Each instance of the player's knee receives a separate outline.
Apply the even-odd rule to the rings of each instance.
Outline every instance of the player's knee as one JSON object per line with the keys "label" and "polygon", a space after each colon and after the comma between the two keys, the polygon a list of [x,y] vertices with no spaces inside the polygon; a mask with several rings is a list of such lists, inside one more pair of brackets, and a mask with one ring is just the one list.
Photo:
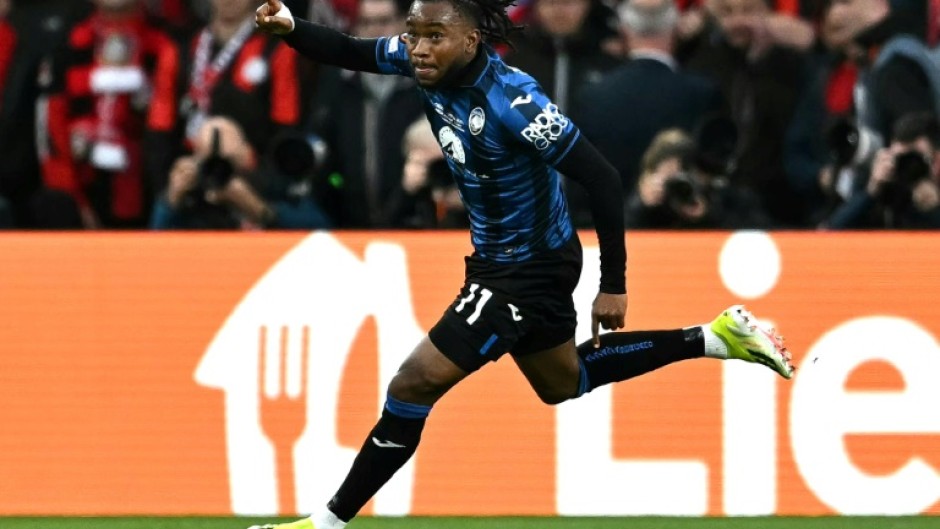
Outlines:
{"label": "player's knee", "polygon": [[442,396],[450,386],[446,378],[428,369],[412,367],[400,370],[391,381],[388,390],[390,395],[396,399],[411,403],[422,404],[432,404]]}
{"label": "player's knee", "polygon": [[542,402],[548,405],[556,405],[566,401],[575,397],[574,393],[565,390],[561,388],[551,387],[544,388],[536,388],[536,394]]}

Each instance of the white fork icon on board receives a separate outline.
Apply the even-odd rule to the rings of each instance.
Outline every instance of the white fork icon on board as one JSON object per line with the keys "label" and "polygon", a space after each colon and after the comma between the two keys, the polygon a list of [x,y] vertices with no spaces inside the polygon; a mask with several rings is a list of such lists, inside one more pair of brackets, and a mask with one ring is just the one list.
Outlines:
{"label": "white fork icon on board", "polygon": [[[260,326],[258,354],[259,362],[259,414],[262,431],[274,447],[276,456],[276,474],[279,513],[283,515],[297,515],[293,450],[306,425],[307,389],[306,365],[309,360],[309,326],[304,326],[293,331],[300,334],[299,347],[291,347],[291,329],[282,325],[277,331],[269,332],[268,326]],[[278,340],[273,344],[268,343],[273,340]],[[294,342],[298,341],[294,333]]]}

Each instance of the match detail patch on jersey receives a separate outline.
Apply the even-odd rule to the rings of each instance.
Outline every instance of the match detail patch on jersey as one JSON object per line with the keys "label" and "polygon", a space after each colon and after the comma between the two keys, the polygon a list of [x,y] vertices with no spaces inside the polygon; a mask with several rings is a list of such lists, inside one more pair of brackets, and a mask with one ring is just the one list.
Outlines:
{"label": "match detail patch on jersey", "polygon": [[470,133],[475,136],[481,133],[485,124],[485,115],[484,110],[480,107],[475,107],[471,112],[468,120]]}
{"label": "match detail patch on jersey", "polygon": [[553,103],[549,103],[542,110],[521,132],[522,136],[533,144],[540,151],[546,149],[563,134],[569,123],[568,118],[561,114],[557,105]]}
{"label": "match detail patch on jersey", "polygon": [[459,164],[464,165],[466,161],[464,148],[462,142],[452,128],[448,126],[443,126],[438,133],[438,139],[444,153],[450,158]]}

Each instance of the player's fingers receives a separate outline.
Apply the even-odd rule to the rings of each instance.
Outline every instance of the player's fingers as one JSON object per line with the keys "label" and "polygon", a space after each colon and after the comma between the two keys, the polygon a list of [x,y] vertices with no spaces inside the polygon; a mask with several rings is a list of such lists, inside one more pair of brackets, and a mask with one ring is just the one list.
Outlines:
{"label": "player's fingers", "polygon": [[291,24],[289,20],[281,17],[271,16],[266,16],[263,20],[267,27],[271,29],[279,30],[290,31],[291,27]]}
{"label": "player's fingers", "polygon": [[593,342],[594,348],[600,348],[599,327],[600,323],[596,315],[592,315],[592,332]]}
{"label": "player's fingers", "polygon": [[256,12],[256,24],[263,29],[271,33],[282,35],[289,33],[294,29],[294,19],[289,9],[278,0],[267,0]]}

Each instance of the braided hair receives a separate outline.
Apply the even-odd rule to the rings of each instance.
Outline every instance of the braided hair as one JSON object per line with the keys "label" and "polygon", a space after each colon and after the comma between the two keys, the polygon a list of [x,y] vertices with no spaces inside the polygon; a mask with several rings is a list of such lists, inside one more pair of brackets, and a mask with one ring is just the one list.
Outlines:
{"label": "braided hair", "polygon": [[485,42],[492,44],[506,44],[512,47],[511,38],[514,33],[521,31],[523,27],[515,24],[508,16],[507,9],[514,4],[516,0],[449,0],[455,7],[458,12],[475,22]]}

